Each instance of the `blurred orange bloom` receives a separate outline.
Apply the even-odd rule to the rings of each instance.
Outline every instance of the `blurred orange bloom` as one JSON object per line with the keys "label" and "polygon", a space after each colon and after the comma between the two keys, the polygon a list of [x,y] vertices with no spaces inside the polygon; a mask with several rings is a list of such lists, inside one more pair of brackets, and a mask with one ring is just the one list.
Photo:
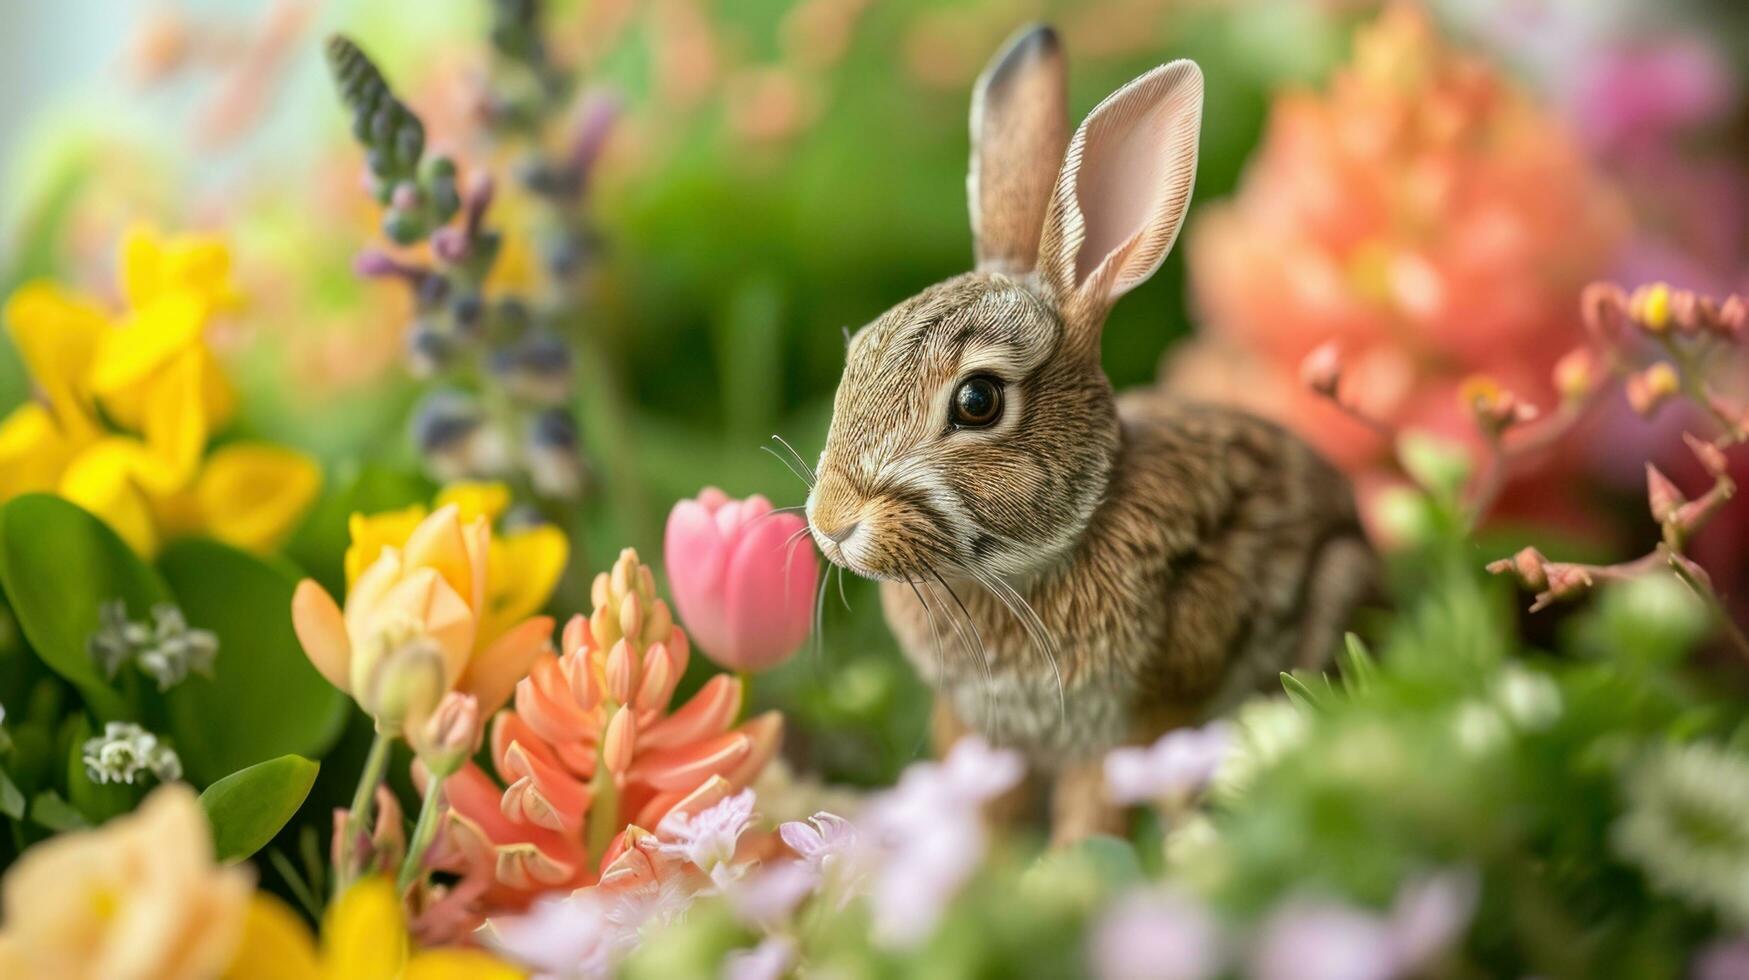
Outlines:
{"label": "blurred orange bloom", "polygon": [[1555,401],[1552,368],[1582,337],[1576,299],[1583,284],[1606,271],[1624,232],[1624,213],[1615,193],[1593,171],[1572,136],[1491,65],[1444,44],[1420,7],[1399,3],[1357,34],[1352,59],[1322,92],[1293,91],[1278,97],[1263,142],[1234,199],[1203,210],[1190,237],[1190,276],[1205,324],[1202,337],[1174,356],[1169,380],[1187,394],[1237,403],[1289,424],[1350,472],[1364,477],[1387,463],[1391,446],[1299,383],[1300,364],[1318,345],[1334,340],[1343,352],[1343,399],[1376,419],[1474,442],[1477,436],[1458,391],[1466,378],[1481,374],[1535,406]]}

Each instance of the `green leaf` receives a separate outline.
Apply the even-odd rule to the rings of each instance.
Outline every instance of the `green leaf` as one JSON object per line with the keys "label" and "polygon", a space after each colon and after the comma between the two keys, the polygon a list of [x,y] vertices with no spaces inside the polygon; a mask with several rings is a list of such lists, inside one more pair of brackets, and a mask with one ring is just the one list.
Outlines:
{"label": "green leaf", "polygon": [[224,861],[242,860],[254,854],[269,842],[295,814],[306,798],[315,780],[319,767],[317,763],[294,755],[285,755],[231,774],[215,782],[199,796],[211,825],[218,859]]}
{"label": "green leaf", "polygon": [[1290,673],[1284,672],[1280,675],[1282,685],[1287,696],[1293,703],[1304,711],[1311,713],[1315,713],[1321,710],[1318,697],[1306,683]]}
{"label": "green leaf", "polygon": [[52,790],[41,792],[32,800],[29,811],[30,819],[41,826],[57,833],[87,828],[91,823],[79,812]]}
{"label": "green leaf", "polygon": [[211,677],[192,675],[165,693],[171,736],[191,779],[199,786],[266,760],[290,753],[319,759],[338,736],[345,719],[347,700],[311,666],[297,639],[290,620],[291,597],[298,581],[291,571],[225,545],[208,540],[190,539],[173,543],[160,557],[160,568],[174,590],[190,626],[212,630],[220,644]]}
{"label": "green leaf", "polygon": [[1345,633],[1344,647],[1339,656],[1339,664],[1342,680],[1346,690],[1351,694],[1361,693],[1369,689],[1377,678],[1378,672],[1376,662],[1362,640],[1355,633]]}
{"label": "green leaf", "polygon": [[4,769],[0,769],[0,813],[14,820],[23,819],[27,805],[25,797]]}
{"label": "green leaf", "polygon": [[132,717],[130,701],[105,679],[86,647],[88,639],[98,626],[100,605],[115,599],[125,600],[130,617],[143,618],[153,604],[169,600],[169,593],[157,575],[102,521],[59,497],[34,493],[16,498],[0,508],[0,582],[32,648],[49,667],[71,683],[101,721]]}

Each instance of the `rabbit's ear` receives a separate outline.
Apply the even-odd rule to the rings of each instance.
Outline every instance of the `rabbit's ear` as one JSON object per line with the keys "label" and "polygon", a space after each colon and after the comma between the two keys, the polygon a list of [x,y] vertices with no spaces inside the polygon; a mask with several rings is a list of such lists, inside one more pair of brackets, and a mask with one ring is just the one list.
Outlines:
{"label": "rabbit's ear", "polygon": [[972,156],[968,178],[968,193],[977,267],[983,270],[1024,273],[1034,269],[1046,209],[1068,139],[1066,67],[1058,36],[1049,26],[1037,25],[1019,31],[981,74],[974,91],[970,120]]}
{"label": "rabbit's ear", "polygon": [[1068,320],[1096,329],[1111,305],[1120,295],[1149,278],[1165,259],[1184,221],[1195,178],[1203,94],[1202,74],[1195,63],[1183,59],[1154,69],[1129,83],[1096,107],[1074,134],[1053,191],[1040,249],[1039,268]]}

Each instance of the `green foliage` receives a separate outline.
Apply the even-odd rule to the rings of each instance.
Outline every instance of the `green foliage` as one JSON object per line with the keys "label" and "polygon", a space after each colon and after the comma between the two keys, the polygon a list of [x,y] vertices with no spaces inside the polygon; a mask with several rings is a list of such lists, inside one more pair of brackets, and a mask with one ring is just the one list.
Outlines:
{"label": "green foliage", "polygon": [[317,763],[294,755],[285,755],[249,767],[218,780],[201,793],[200,800],[211,824],[217,858],[223,861],[238,861],[249,857],[266,845],[296,813],[314,785],[319,767]]}
{"label": "green foliage", "polygon": [[[35,494],[18,497],[0,508],[0,582],[31,646],[48,666],[74,686],[100,720],[133,717],[128,693],[116,689],[103,676],[87,648],[87,640],[98,627],[100,605],[116,599],[124,600],[131,613],[140,614],[170,596],[164,584],[104,523],[62,498]],[[117,677],[124,688],[139,686],[132,674],[125,672]]]}
{"label": "green foliage", "polygon": [[216,542],[190,539],[171,544],[160,558],[159,565],[188,619],[216,633],[220,648],[211,677],[191,676],[164,694],[170,732],[190,777],[204,785],[237,770],[289,753],[319,758],[337,739],[348,707],[348,699],[325,680],[306,658],[293,630],[288,610],[299,577],[285,568]]}

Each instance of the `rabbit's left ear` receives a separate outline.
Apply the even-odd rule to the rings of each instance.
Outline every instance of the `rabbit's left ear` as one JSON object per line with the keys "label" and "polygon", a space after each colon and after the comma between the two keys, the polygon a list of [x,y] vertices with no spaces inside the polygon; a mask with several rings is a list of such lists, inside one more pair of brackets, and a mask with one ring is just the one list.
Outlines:
{"label": "rabbit's left ear", "polygon": [[1069,136],[1066,65],[1059,38],[1049,26],[1037,25],[1018,31],[988,65],[975,86],[970,116],[971,161],[967,184],[977,268],[1021,275],[1034,269],[1045,212]]}
{"label": "rabbit's left ear", "polygon": [[1071,325],[1095,332],[1113,301],[1155,273],[1177,237],[1187,211],[1195,179],[1203,95],[1202,75],[1196,63],[1181,59],[1155,69],[1127,84],[1096,107],[1074,134],[1053,191],[1040,244],[1039,269]]}

